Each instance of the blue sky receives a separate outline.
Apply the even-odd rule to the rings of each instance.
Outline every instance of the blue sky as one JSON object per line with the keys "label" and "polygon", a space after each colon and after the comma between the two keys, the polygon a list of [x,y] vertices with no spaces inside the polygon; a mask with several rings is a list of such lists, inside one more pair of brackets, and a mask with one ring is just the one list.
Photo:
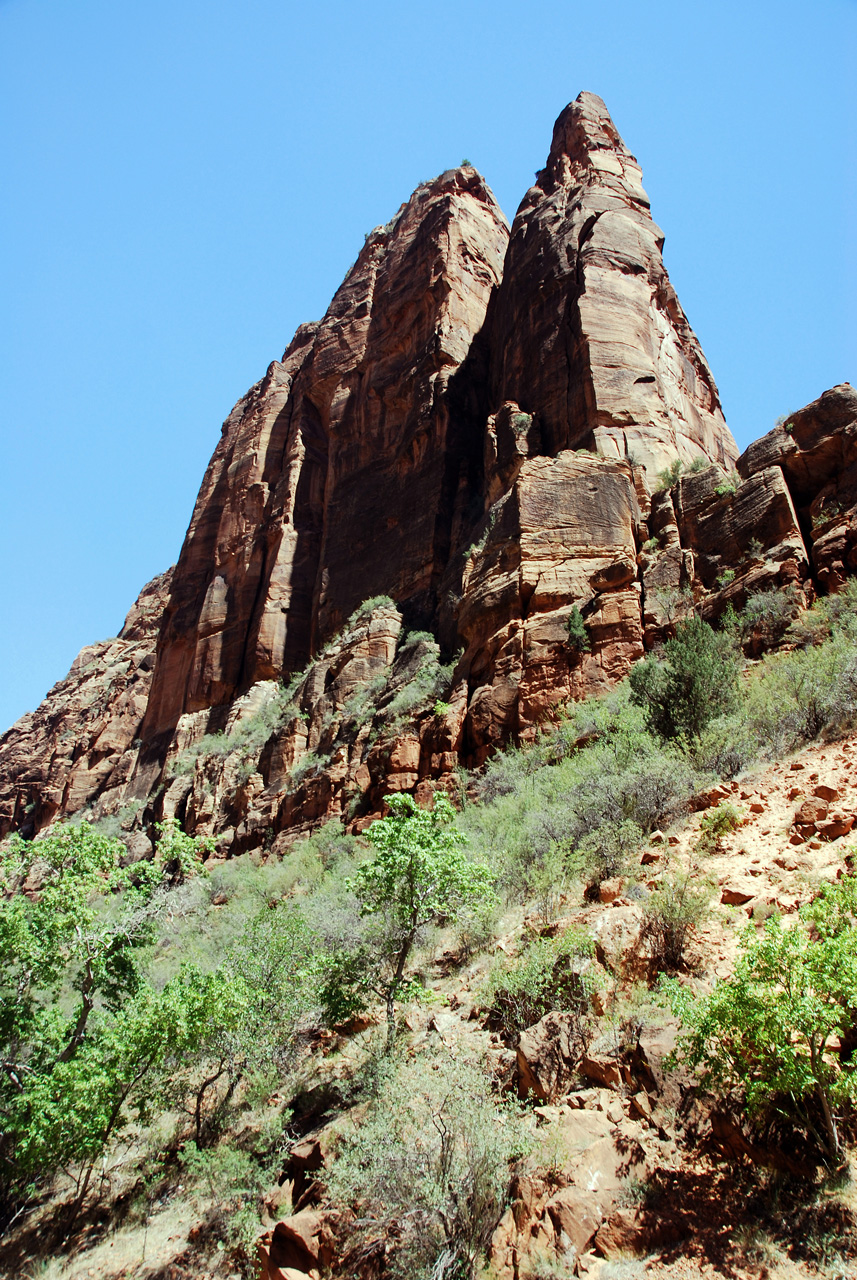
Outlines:
{"label": "blue sky", "polygon": [[0,0],[3,199],[0,203],[0,353],[3,501],[0,507],[0,730],[37,703],[85,643],[116,633],[141,585],[177,558],[202,473],[230,406],[282,351],[298,323],[320,317],[371,226],[386,221],[419,182],[468,157],[485,174],[509,219],[547,153],[554,117],[582,88],[600,93],[642,167],[655,218],[666,233],[666,266],[718,380],[729,425],[742,446],[837,381],[857,381],[857,90],[857,0],[748,0],[691,6],[684,0],[529,1],[437,0],[430,5],[254,0],[74,0]]}

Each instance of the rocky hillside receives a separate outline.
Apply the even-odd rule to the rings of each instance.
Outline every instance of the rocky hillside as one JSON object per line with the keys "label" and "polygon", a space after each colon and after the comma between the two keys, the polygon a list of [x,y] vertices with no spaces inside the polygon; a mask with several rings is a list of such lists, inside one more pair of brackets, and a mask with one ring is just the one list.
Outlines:
{"label": "rocky hillside", "polygon": [[[500,744],[532,738],[558,705],[610,687],[668,631],[691,599],[708,619],[770,587],[792,587],[799,605],[838,587],[853,568],[857,395],[847,383],[828,392],[737,457],[708,365],[667,277],[640,170],[599,99],[585,92],[561,113],[548,157],[509,229],[486,182],[468,165],[420,186],[387,225],[372,232],[321,322],[301,326],[285,352],[231,412],[207,470],[175,569],[145,588],[118,640],[87,647],[42,705],[0,738],[0,832],[34,833],[77,811],[116,821],[140,852],[155,820],[175,815],[193,832],[214,835],[221,855],[284,842],[326,817],[364,826],[392,790],[455,789],[457,767],[480,765]],[[567,629],[576,610],[585,630],[574,643]]]}
{"label": "rocky hillside", "polygon": [[[372,231],[321,322],[306,325],[225,420],[176,565],[144,588],[117,637],[85,648],[43,703],[0,737],[0,935],[6,968],[0,996],[0,1221],[2,1274],[164,1280],[465,1280],[644,1280],[706,1276],[745,1280],[847,1280],[857,1257],[857,879],[852,838],[857,804],[857,391],[842,382],[737,455],[711,373],[665,271],[640,171],[599,98],[584,93],[558,117],[549,154],[509,228],[483,178],[467,164],[420,186],[387,225]],[[692,1039],[711,1012],[696,1058]]]}

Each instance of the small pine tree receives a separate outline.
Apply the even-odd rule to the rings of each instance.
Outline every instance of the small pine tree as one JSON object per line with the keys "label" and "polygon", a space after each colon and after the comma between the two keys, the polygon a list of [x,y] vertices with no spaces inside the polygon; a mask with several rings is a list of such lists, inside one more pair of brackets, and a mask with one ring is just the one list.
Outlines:
{"label": "small pine tree", "polygon": [[578,653],[590,651],[590,641],[580,608],[574,605],[566,622],[566,628],[569,646]]}
{"label": "small pine tree", "polygon": [[651,656],[637,665],[630,674],[632,700],[643,708],[650,727],[664,739],[696,739],[713,719],[732,710],[737,702],[739,667],[738,653],[730,635],[715,632],[703,619],[693,617],[677,624],[675,637],[664,646],[665,662]]}

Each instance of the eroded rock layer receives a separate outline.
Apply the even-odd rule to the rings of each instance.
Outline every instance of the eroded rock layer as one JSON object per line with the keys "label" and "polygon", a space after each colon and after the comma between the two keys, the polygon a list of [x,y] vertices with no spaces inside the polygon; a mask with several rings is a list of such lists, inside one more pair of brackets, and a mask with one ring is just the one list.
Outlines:
{"label": "eroded rock layer", "polygon": [[172,731],[182,713],[225,703],[258,679],[276,677],[304,666],[313,648],[336,632],[361,601],[377,594],[392,594],[415,617],[430,621],[436,586],[478,475],[481,440],[468,395],[448,395],[450,378],[466,358],[500,274],[508,227],[489,189],[474,169],[465,166],[420,187],[387,227],[374,230],[319,325],[302,326],[284,356],[232,411],[206,474],[178,564],[161,642],[146,732],[149,739]]}

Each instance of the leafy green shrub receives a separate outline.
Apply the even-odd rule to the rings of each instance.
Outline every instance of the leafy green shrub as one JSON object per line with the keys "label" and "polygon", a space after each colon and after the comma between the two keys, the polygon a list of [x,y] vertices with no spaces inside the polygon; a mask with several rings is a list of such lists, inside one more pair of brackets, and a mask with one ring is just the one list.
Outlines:
{"label": "leafy green shrub", "polygon": [[566,623],[566,630],[569,647],[577,652],[588,652],[591,646],[588,633],[580,609],[575,605],[571,610]]}
{"label": "leafy green shrub", "polygon": [[729,585],[735,580],[736,574],[734,569],[728,568],[721,572],[716,581],[716,584],[719,589],[722,589]]}
{"label": "leafy green shrub", "polygon": [[455,812],[445,796],[437,794],[432,811],[421,809],[410,794],[388,796],[389,817],[374,822],[366,834],[376,853],[360,865],[348,887],[359,902],[360,915],[374,924],[359,948],[340,948],[330,956],[322,998],[331,1020],[336,1021],[363,1006],[371,993],[385,1001],[389,1047],[393,1045],[396,1030],[395,1004],[410,987],[405,971],[412,952],[431,926],[455,919],[458,910],[491,897],[491,877],[487,867],[471,863],[460,848],[467,838],[454,827]]}
{"label": "leafy green shrub", "polygon": [[671,490],[677,483],[682,473],[683,465],[681,459],[676,458],[665,468],[658,473],[658,478],[659,490]]}
{"label": "leafy green shrub", "polygon": [[736,492],[741,482],[739,476],[733,472],[728,478],[715,487],[715,493],[718,497],[733,496]]}
{"label": "leafy green shrub", "polygon": [[185,964],[167,990],[195,1012],[196,1027],[192,1043],[182,1043],[178,1052],[171,1056],[169,1078],[164,1087],[164,1098],[174,1107],[188,1106],[197,1145],[217,1135],[223,1127],[238,1084],[273,1067],[279,1082],[291,1068],[298,1050],[297,1027],[316,1008],[316,939],[301,914],[288,904],[263,909],[245,928],[216,970],[207,972]]}
{"label": "leafy green shrub", "polygon": [[666,996],[685,1027],[676,1052],[679,1059],[701,1070],[701,1084],[716,1091],[742,1088],[750,1115],[762,1123],[780,1116],[805,1129],[832,1162],[840,1159],[842,1143],[840,1131],[841,1114],[857,1099],[857,1065],[852,1054],[838,1051],[840,1040],[853,1033],[857,1022],[857,877],[849,875],[834,885],[826,886],[815,901],[801,909],[798,920],[788,928],[777,915],[768,920],[760,937],[748,928],[733,976],[718,983],[709,995],[702,998],[674,981],[665,983]]}
{"label": "leafy green shrub", "polygon": [[666,740],[696,738],[714,718],[733,709],[738,701],[738,654],[728,634],[717,633],[702,619],[694,617],[677,624],[675,636],[664,645],[664,661],[652,657],[646,658],[632,669],[629,680],[633,700],[644,709],[647,721],[653,730]]}
{"label": "leafy green shrub", "polygon": [[587,1013],[594,984],[591,961],[594,950],[593,939],[581,930],[569,929],[554,938],[536,938],[530,941],[514,963],[495,964],[488,977],[484,999],[492,1024],[511,1040],[553,1010],[569,1011],[578,1015],[578,1037],[583,1049],[589,1033]]}
{"label": "leafy green shrub", "polygon": [[444,1060],[407,1063],[388,1073],[377,1098],[360,1121],[344,1133],[337,1158],[325,1179],[332,1202],[351,1208],[364,1238],[386,1240],[385,1272],[395,1280],[471,1280],[476,1276],[492,1234],[507,1205],[512,1166],[527,1150],[531,1141],[519,1108],[510,1100],[492,1100],[490,1076],[462,1059]]}
{"label": "leafy green shrub", "polygon": [[696,455],[687,468],[690,474],[698,474],[705,470],[712,465],[709,459],[702,455]]}
{"label": "leafy green shrub", "polygon": [[[95,1164],[114,1134],[127,1124],[131,1105],[144,1109],[170,1044],[181,1040],[169,1003],[157,995],[146,980],[145,959],[170,893],[161,858],[123,870],[119,865],[125,847],[84,824],[58,827],[38,841],[28,843],[14,838],[0,849],[0,951],[4,957],[0,982],[0,1115],[0,1193],[13,1194],[28,1182],[76,1165],[78,1199],[85,1197]],[[41,884],[37,896],[20,892],[26,878]]]}

